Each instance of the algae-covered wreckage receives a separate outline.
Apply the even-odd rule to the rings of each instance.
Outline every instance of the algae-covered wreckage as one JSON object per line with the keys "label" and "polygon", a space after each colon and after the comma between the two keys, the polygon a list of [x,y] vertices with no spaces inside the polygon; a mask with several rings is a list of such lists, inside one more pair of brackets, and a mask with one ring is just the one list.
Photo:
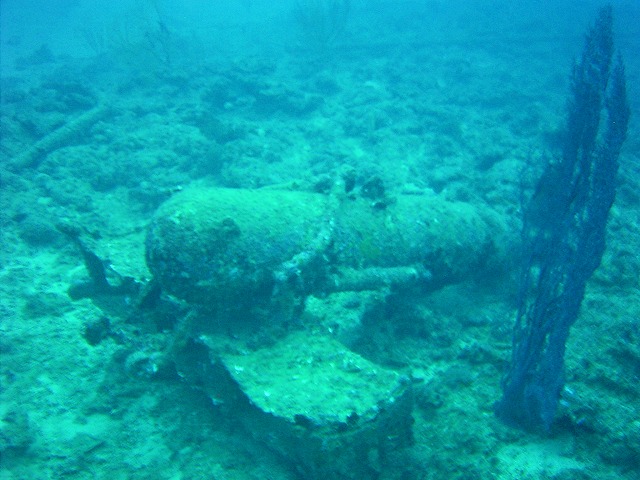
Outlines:
{"label": "algae-covered wreckage", "polygon": [[[625,1],[600,10],[570,79],[566,63],[584,46],[583,31],[600,7],[587,2],[470,2],[355,0],[172,2],[117,2],[55,1],[40,13],[19,0],[2,0],[0,108],[0,478],[299,480],[389,480],[636,479],[640,466],[638,410],[640,359],[640,252],[637,92],[639,26],[625,20],[640,17],[640,5]],[[77,44],[76,26],[85,32],[86,47]],[[79,24],[76,9],[92,4]],[[58,25],[60,38],[46,42]]]}
{"label": "algae-covered wreckage", "polygon": [[298,466],[308,478],[375,478],[376,466],[394,449],[412,444],[412,379],[363,358],[337,339],[357,335],[363,328],[361,318],[346,325],[334,325],[332,334],[312,322],[304,322],[307,296],[325,297],[338,292],[380,291],[387,295],[409,295],[411,291],[424,292],[502,268],[509,243],[506,227],[494,213],[459,202],[448,202],[432,194],[374,198],[345,188],[345,181],[336,180],[337,190],[326,194],[269,188],[258,190],[195,188],[182,191],[159,208],[150,226],[146,244],[149,267],[162,290],[195,306],[201,313],[180,330],[181,342],[170,353],[180,375],[199,387],[229,414],[239,418],[248,431]]}

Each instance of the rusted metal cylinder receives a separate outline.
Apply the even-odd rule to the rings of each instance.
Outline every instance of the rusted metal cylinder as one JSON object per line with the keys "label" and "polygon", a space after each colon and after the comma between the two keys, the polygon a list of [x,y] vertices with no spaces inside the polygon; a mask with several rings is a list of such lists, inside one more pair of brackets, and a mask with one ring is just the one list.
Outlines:
{"label": "rusted metal cylinder", "polygon": [[315,193],[269,189],[255,190],[210,188],[185,190],[160,207],[151,223],[147,240],[147,261],[150,269],[165,291],[187,301],[206,306],[267,304],[283,292],[299,297],[309,293],[389,287],[401,288],[403,284],[423,284],[428,290],[460,281],[503,262],[506,248],[506,227],[496,214],[465,203],[445,201],[436,195],[400,195],[382,207],[362,197],[338,199],[332,196]]}

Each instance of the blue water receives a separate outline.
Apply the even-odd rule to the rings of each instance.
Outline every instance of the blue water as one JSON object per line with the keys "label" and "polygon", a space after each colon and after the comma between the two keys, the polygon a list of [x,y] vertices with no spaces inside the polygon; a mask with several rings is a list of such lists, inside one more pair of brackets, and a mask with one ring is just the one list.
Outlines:
{"label": "blue water", "polygon": [[0,0],[0,478],[338,479],[637,479],[640,474],[640,195],[640,1],[613,1],[615,55],[624,60],[631,121],[619,158],[615,202],[609,213],[603,259],[590,281],[566,346],[562,392],[547,430],[533,431],[505,423],[493,414],[510,357],[520,290],[523,216],[548,165],[559,162],[566,142],[572,66],[583,50],[585,35],[603,3],[594,1],[292,0],[148,1]]}

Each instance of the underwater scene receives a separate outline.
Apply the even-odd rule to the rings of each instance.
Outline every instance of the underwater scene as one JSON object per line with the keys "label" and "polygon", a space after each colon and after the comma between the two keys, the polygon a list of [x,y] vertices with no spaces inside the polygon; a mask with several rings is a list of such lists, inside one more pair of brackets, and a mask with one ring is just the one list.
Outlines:
{"label": "underwater scene", "polygon": [[640,2],[636,0],[120,0],[0,0],[0,480],[64,479],[269,480],[640,480]]}

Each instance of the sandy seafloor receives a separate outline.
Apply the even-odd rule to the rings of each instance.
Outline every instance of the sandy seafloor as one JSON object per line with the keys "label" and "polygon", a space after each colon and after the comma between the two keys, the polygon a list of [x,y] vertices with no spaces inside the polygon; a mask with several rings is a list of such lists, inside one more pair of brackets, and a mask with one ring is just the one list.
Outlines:
{"label": "sandy seafloor", "polygon": [[[571,62],[582,48],[582,35],[597,9],[580,1],[534,14],[530,9],[461,8],[456,14],[436,2],[427,7],[389,8],[383,13],[363,12],[365,1],[352,9],[346,31],[322,51],[309,47],[288,16],[279,25],[261,26],[257,15],[226,30],[214,23],[207,36],[171,27],[166,50],[150,49],[141,32],[156,20],[133,15],[127,37],[93,26],[95,37],[82,56],[67,56],[58,43],[39,48],[5,38],[1,85],[0,326],[0,479],[198,479],[295,479],[296,468],[252,439],[234,420],[222,416],[203,394],[172,378],[143,378],[128,371],[126,357],[138,347],[131,332],[140,331],[139,343],[157,340],[171,332],[148,332],[148,325],[130,325],[127,299],[71,300],[68,287],[88,277],[78,248],[56,229],[61,222],[91,233],[96,249],[120,273],[148,280],[144,259],[144,235],[155,209],[175,191],[195,182],[241,189],[282,184],[308,190],[350,166],[357,172],[358,183],[378,175],[389,192],[431,190],[446,198],[494,209],[516,233],[519,227],[521,191],[529,191],[547,161],[560,153]],[[358,351],[372,361],[424,380],[416,392],[414,445],[394,453],[380,466],[379,479],[640,479],[640,32],[629,19],[640,17],[636,2],[617,3],[617,44],[626,61],[632,118],[627,142],[621,155],[618,194],[609,218],[606,256],[590,283],[567,348],[567,386],[553,431],[547,436],[526,433],[500,423],[491,408],[500,395],[500,379],[509,356],[517,275],[511,270],[487,286],[467,281],[417,299],[414,315],[410,320],[382,319]],[[16,166],[14,160],[38,141],[90,111],[106,105],[108,110],[62,142],[54,142],[29,166]],[[91,346],[85,326],[105,316],[128,335],[124,341],[113,335]]]}

